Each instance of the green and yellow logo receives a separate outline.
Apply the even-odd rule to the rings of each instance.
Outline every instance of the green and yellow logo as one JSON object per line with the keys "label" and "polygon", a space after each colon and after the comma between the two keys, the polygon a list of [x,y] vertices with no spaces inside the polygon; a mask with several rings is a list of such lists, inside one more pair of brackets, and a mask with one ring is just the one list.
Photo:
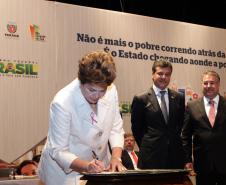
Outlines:
{"label": "green and yellow logo", "polygon": [[38,64],[32,63],[23,62],[25,63],[19,62],[21,63],[19,63],[11,61],[0,61],[0,73],[2,76],[7,75],[26,75],[26,77],[29,76],[37,76],[38,74],[39,68]]}
{"label": "green and yellow logo", "polygon": [[126,114],[130,114],[131,112],[131,102],[126,102],[122,101],[124,102],[120,102],[120,111],[123,115]]}

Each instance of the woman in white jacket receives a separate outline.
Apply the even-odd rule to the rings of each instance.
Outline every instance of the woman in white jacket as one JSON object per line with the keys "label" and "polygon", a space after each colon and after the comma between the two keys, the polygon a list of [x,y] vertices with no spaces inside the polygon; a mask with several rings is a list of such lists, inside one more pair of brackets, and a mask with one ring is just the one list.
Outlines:
{"label": "woman in white jacket", "polygon": [[[111,55],[103,51],[96,51],[85,55],[79,62],[79,67],[78,78],[73,81],[58,92],[51,103],[50,112],[50,122],[47,140],[40,160],[38,173],[41,180],[46,185],[77,185],[80,176],[80,172],[100,172],[105,170],[114,171],[122,171],[126,169],[121,162],[121,153],[124,141],[123,135],[124,133],[122,120],[119,111],[118,97],[116,88],[112,83],[116,76],[115,64]],[[109,151],[108,142],[109,140],[112,151],[112,156]]]}

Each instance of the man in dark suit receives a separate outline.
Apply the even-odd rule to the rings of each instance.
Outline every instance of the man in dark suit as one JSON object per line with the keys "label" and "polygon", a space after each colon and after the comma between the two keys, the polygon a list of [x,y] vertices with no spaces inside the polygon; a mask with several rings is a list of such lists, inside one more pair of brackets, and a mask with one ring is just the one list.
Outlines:
{"label": "man in dark suit", "polygon": [[133,99],[131,110],[131,115],[132,131],[139,148],[139,157],[138,168],[145,169],[169,169],[184,168],[184,156],[181,138],[180,137],[183,121],[185,102],[184,95],[168,88],[167,87],[170,81],[172,70],[172,66],[170,62],[162,60],[158,61],[155,61],[152,67],[152,74],[153,86],[146,92],[140,95],[136,95]]}
{"label": "man in dark suit", "polygon": [[122,152],[122,157],[121,155],[122,163],[128,170],[132,170],[137,169],[138,155],[138,151],[134,151],[135,144],[135,140],[133,134],[129,133],[125,133],[124,136],[124,150]]}
{"label": "man in dark suit", "polygon": [[[202,85],[203,93],[204,97],[194,101],[188,102],[185,116],[184,125],[182,132],[182,137],[183,141],[184,149],[186,153],[186,162],[185,167],[193,169],[197,175],[196,180],[197,185],[226,185],[226,100],[219,94],[220,82],[220,76],[214,71],[208,71],[203,74]],[[194,167],[192,161],[192,153],[194,160]]]}

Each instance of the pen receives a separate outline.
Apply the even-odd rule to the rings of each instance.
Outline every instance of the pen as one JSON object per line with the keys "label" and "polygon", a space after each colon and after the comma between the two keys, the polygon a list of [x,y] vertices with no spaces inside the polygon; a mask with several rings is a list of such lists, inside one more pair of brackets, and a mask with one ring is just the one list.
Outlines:
{"label": "pen", "polygon": [[92,150],[92,152],[93,156],[92,154],[93,159],[99,160],[98,159],[98,157],[96,153]]}

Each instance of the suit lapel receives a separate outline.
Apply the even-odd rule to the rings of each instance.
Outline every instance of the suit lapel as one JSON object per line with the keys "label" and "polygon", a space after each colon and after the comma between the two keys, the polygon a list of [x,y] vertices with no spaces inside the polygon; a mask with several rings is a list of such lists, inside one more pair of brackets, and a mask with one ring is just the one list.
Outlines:
{"label": "suit lapel", "polygon": [[91,125],[89,126],[95,127],[96,124],[92,124],[92,118],[91,116],[92,110],[90,106],[83,96],[80,88],[78,88],[74,93],[75,103],[75,107],[78,111],[80,115],[81,121],[85,123]]}
{"label": "suit lapel", "polygon": [[125,153],[126,159],[129,164],[130,168],[134,168],[132,160],[128,152],[129,151],[125,151]]}
{"label": "suit lapel", "polygon": [[98,114],[95,119],[96,119],[97,122],[93,122],[94,117],[90,114],[93,114],[92,108],[87,104],[85,103],[80,105],[79,108],[80,112],[83,122],[85,122],[91,126],[98,129],[98,130],[102,130],[104,126],[104,121],[107,115],[107,113],[109,109],[109,103],[101,100],[100,102],[99,100],[97,107],[98,105]]}
{"label": "suit lapel", "polygon": [[152,87],[148,92],[148,100],[149,100],[146,106],[147,107],[153,107],[151,108],[155,111],[161,111],[157,98],[153,89]]}
{"label": "suit lapel", "polygon": [[93,112],[93,111],[89,104],[85,99],[79,87],[74,93],[74,96],[76,103],[75,102],[76,110],[77,108],[80,115],[82,123],[83,122],[90,125],[90,126],[95,128],[99,130],[103,130],[102,129],[103,122],[109,108],[109,102],[105,99],[104,98],[100,100],[99,101],[97,107],[98,105],[98,114],[96,120],[97,118],[97,123],[94,123],[93,120],[93,116],[91,115]]}
{"label": "suit lapel", "polygon": [[219,124],[221,123],[220,118],[220,116],[221,118],[223,113],[224,115],[225,108],[222,106],[224,106],[223,103],[224,102],[223,97],[219,95],[219,101],[217,110],[217,114],[215,120],[214,127]]}
{"label": "suit lapel", "polygon": [[99,99],[98,106],[98,117],[97,115],[98,119],[98,123],[97,125],[100,129],[103,128],[104,121],[107,115],[108,110],[109,112],[110,105],[109,101],[106,100],[108,99],[104,99],[104,98],[100,100]]}
{"label": "suit lapel", "polygon": [[[148,102],[146,106],[146,107],[150,107],[154,112],[158,113],[160,118],[162,119],[161,123],[165,123],[165,120],[163,115],[159,104],[155,93],[152,87],[148,92]],[[162,124],[165,125],[167,124]]]}
{"label": "suit lapel", "polygon": [[204,99],[202,98],[198,100],[197,108],[200,113],[201,116],[202,114],[202,119],[203,117],[205,124],[206,122],[211,129],[212,127],[209,121],[208,115],[207,115],[205,110]]}
{"label": "suit lapel", "polygon": [[[172,116],[173,116],[173,112],[175,112],[175,109],[177,105],[175,101],[176,95],[174,92],[169,89],[168,90],[169,107],[169,120],[171,120]],[[170,123],[170,121],[168,122]]]}

